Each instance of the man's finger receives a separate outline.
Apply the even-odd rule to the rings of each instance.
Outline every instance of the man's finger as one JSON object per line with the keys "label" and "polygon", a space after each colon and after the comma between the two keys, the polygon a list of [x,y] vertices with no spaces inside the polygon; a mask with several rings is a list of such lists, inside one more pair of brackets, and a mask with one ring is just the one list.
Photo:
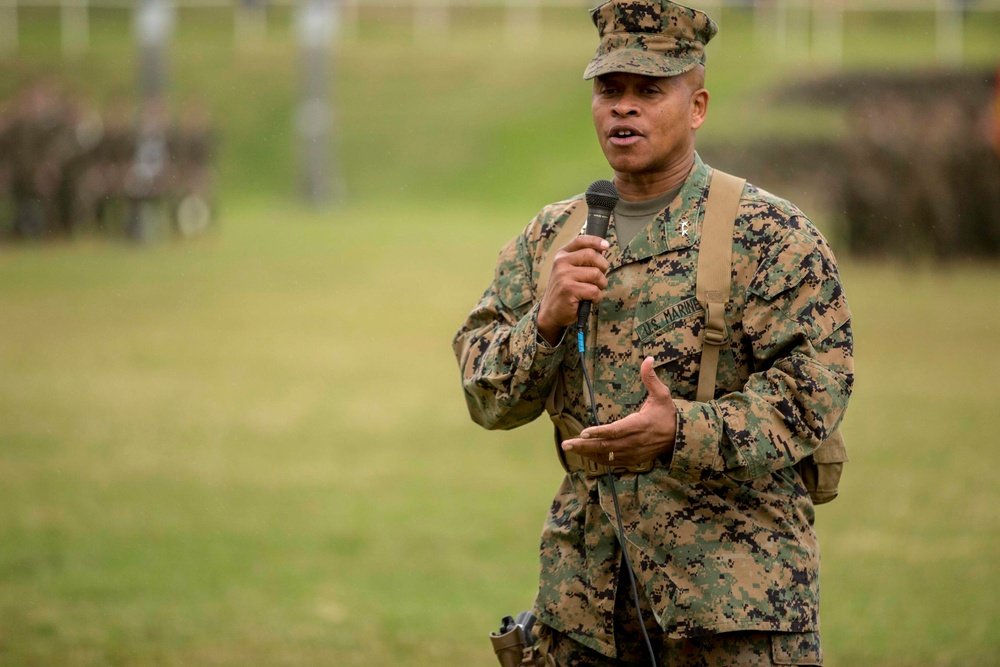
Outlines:
{"label": "man's finger", "polygon": [[590,247],[571,249],[570,246],[565,246],[558,254],[554,260],[553,264],[553,268],[565,265],[572,266],[590,266],[595,267],[602,272],[606,272],[610,266],[609,262],[600,251]]}
{"label": "man's finger", "polygon": [[643,432],[646,426],[646,417],[636,413],[617,421],[604,425],[588,427],[580,434],[580,439],[585,442],[589,440],[616,440],[628,438],[638,433]]}
{"label": "man's finger", "polygon": [[648,391],[651,398],[658,400],[669,400],[671,397],[670,389],[660,380],[655,371],[653,357],[647,356],[641,364],[640,373],[642,380]]}
{"label": "man's finger", "polygon": [[644,445],[641,434],[631,434],[623,437],[614,439],[594,438],[579,438],[562,441],[562,450],[571,451],[581,455],[594,456],[600,457],[607,454],[610,450],[619,453],[630,453]]}
{"label": "man's finger", "polygon": [[566,273],[566,277],[578,283],[585,283],[594,285],[602,289],[607,286],[608,280],[604,272],[592,266],[576,266],[568,269]]}
{"label": "man's finger", "polygon": [[601,254],[609,248],[609,244],[607,240],[600,237],[588,235],[579,235],[563,246],[562,250],[566,252],[572,252],[583,249],[588,248],[592,249]]}

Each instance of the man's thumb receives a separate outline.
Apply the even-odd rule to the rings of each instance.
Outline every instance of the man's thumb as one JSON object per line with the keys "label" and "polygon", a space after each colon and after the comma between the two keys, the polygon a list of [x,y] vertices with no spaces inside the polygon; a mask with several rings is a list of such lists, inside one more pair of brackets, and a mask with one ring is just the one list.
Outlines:
{"label": "man's thumb", "polygon": [[652,398],[670,398],[671,394],[669,389],[658,377],[654,369],[654,361],[653,357],[647,357],[642,361],[640,372],[642,380]]}

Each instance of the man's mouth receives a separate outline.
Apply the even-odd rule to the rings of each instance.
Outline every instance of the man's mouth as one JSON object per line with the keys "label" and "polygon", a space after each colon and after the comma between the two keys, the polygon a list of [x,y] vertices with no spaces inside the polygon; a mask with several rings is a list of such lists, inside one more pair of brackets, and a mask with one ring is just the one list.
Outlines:
{"label": "man's mouth", "polygon": [[609,138],[612,144],[618,146],[626,146],[631,145],[639,141],[642,135],[632,128],[625,127],[613,128],[609,134]]}

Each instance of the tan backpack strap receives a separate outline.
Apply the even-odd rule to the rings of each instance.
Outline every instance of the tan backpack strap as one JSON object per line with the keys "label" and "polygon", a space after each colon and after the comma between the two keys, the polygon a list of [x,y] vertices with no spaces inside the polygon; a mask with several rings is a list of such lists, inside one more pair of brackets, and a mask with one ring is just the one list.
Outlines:
{"label": "tan backpack strap", "polygon": [[582,197],[569,204],[569,216],[542,258],[542,262],[539,268],[539,274],[536,298],[540,300],[546,289],[556,253],[564,246],[580,234],[586,222],[587,208],[584,201]]}
{"label": "tan backpack strap", "polygon": [[725,309],[730,297],[733,234],[740,201],[746,181],[714,169],[709,189],[700,242],[696,290],[696,296],[706,311],[706,321],[702,339],[703,345],[696,400],[700,402],[708,402],[714,398],[719,357],[722,346],[728,342],[728,333],[725,318]]}

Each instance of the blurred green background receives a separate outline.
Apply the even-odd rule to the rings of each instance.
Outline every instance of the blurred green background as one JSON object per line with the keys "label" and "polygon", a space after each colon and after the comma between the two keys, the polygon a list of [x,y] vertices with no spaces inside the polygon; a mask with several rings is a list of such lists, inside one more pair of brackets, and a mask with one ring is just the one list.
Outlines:
{"label": "blurred green background", "polygon": [[[180,10],[169,62],[172,101],[205,101],[219,130],[219,225],[207,237],[141,247],[98,238],[0,247],[0,665],[492,665],[487,635],[505,615],[529,607],[536,587],[538,533],[560,476],[546,422],[508,433],[483,433],[467,417],[449,340],[490,279],[497,250],[545,203],[574,194],[609,172],[591,133],[588,84],[579,77],[597,42],[585,10],[545,10],[539,42],[510,43],[502,10],[455,10],[446,37],[415,40],[407,11],[366,10],[329,56],[340,121],[337,143],[347,197],[343,205],[317,210],[297,203],[293,112],[301,83],[290,8],[271,8],[264,41],[248,46],[234,45],[232,8]],[[828,666],[1000,665],[1000,445],[995,422],[1000,391],[1000,268],[988,263],[864,263],[842,257],[842,270],[855,321],[858,384],[844,427],[851,454],[840,499],[816,512],[823,553],[823,631]],[[768,136],[842,136],[847,127],[836,114],[772,103],[771,87],[833,65],[758,43],[749,13],[729,7],[717,15],[723,31],[709,49],[710,116],[698,140],[718,154],[728,145]],[[21,8],[18,50],[0,59],[0,100],[42,75],[101,103],[135,94],[136,57],[128,11],[91,9],[89,49],[73,58],[61,54],[58,9]],[[932,13],[896,12],[847,15],[844,68],[891,71],[934,65]],[[982,12],[965,21],[965,63],[995,67],[1000,61],[1000,13]],[[837,237],[837,211],[808,210],[824,230]],[[806,205],[812,192],[778,192]]]}

